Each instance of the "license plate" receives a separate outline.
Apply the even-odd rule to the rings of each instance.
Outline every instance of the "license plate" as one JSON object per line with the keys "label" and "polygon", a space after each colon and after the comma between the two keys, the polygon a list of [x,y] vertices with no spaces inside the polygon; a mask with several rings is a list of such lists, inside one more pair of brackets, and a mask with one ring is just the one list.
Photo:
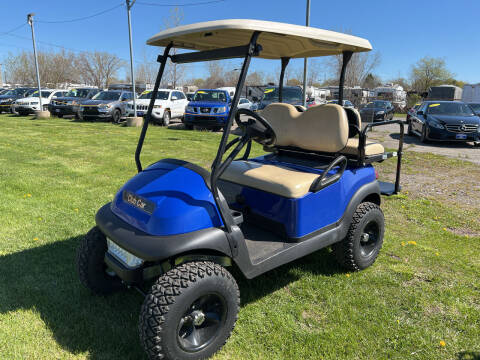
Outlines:
{"label": "license plate", "polygon": [[456,139],[464,140],[467,139],[467,135],[465,134],[456,134]]}
{"label": "license plate", "polygon": [[55,110],[58,114],[60,111],[60,109],[55,109]]}
{"label": "license plate", "polygon": [[140,116],[144,116],[144,112],[142,111],[137,111],[137,115]]}

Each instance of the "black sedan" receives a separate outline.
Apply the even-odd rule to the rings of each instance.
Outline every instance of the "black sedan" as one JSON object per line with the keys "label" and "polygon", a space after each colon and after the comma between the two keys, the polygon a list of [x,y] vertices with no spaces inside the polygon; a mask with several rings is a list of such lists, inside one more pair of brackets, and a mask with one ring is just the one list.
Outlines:
{"label": "black sedan", "polygon": [[428,140],[445,141],[472,141],[476,143],[480,141],[480,118],[474,114],[470,106],[462,102],[444,101],[427,101],[422,104],[414,115],[411,116],[407,134],[420,136],[422,142],[427,142]]}
{"label": "black sedan", "polygon": [[72,89],[63,97],[59,97],[54,100],[52,100],[48,106],[48,109],[52,115],[56,115],[60,118],[66,115],[77,115],[79,107],[80,102],[91,99],[95,95],[101,90],[94,88],[75,88],[77,89]]}
{"label": "black sedan", "polygon": [[15,101],[16,100],[30,96],[32,93],[36,91],[36,89],[34,88],[15,88],[17,89],[9,90],[0,96],[0,113],[5,112],[11,112],[11,107],[12,105]]}
{"label": "black sedan", "polygon": [[389,120],[393,119],[394,113],[394,108],[392,104],[388,101],[379,100],[375,100],[366,104],[360,111],[362,121],[369,122],[382,121]]}

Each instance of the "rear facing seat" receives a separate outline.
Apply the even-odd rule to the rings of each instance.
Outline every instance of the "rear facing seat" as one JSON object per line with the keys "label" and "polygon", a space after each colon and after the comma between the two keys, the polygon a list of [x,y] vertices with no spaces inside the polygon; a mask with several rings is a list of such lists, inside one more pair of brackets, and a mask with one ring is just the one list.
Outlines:
{"label": "rear facing seat", "polygon": [[[350,127],[349,132],[349,138],[346,147],[340,152],[345,155],[359,156],[359,138],[357,133],[353,130],[354,128]],[[368,156],[380,155],[384,153],[384,148],[381,144],[371,141],[367,140],[365,147],[365,155]],[[356,125],[360,131],[362,130],[361,121],[361,117],[356,109],[345,109],[348,119],[348,123],[351,125]]]}

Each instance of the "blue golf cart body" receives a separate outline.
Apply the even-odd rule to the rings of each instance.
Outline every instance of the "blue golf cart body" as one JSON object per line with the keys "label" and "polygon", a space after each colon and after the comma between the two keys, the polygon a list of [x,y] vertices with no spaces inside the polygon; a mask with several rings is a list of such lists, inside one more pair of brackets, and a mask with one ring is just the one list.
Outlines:
{"label": "blue golf cart body", "polygon": [[219,89],[199,89],[195,94],[192,101],[189,102],[186,109],[184,119],[184,124],[192,126],[198,126],[208,128],[214,128],[223,127],[227,122],[232,100],[228,91]]}

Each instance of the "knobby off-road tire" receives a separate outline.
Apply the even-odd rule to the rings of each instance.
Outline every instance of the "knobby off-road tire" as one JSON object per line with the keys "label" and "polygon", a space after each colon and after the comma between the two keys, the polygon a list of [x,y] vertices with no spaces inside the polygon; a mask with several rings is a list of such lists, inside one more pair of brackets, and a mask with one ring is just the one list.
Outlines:
{"label": "knobby off-road tire", "polygon": [[379,253],[383,243],[384,229],[384,216],[382,211],[378,205],[368,202],[364,202],[359,205],[353,215],[351,223],[346,237],[340,242],[334,245],[333,249],[337,260],[341,266],[349,270],[354,271],[362,270],[372,265],[375,261]]}
{"label": "knobby off-road tire", "polygon": [[80,280],[83,285],[97,295],[108,295],[120,290],[125,287],[117,276],[113,276],[107,273],[107,267],[104,261],[104,257],[107,250],[107,244],[105,235],[101,232],[99,228],[95,226],[88,232],[80,244],[77,253],[77,268]]}
{"label": "knobby off-road tire", "polygon": [[[169,271],[158,279],[152,287],[143,304],[140,315],[139,324],[140,339],[149,359],[159,360],[188,359],[188,360],[209,358],[221,348],[230,336],[236,322],[239,308],[239,289],[232,275],[222,266],[209,262],[191,262],[179,266]],[[200,313],[205,315],[204,322],[199,325],[195,325]],[[195,338],[199,341],[191,341]]]}

